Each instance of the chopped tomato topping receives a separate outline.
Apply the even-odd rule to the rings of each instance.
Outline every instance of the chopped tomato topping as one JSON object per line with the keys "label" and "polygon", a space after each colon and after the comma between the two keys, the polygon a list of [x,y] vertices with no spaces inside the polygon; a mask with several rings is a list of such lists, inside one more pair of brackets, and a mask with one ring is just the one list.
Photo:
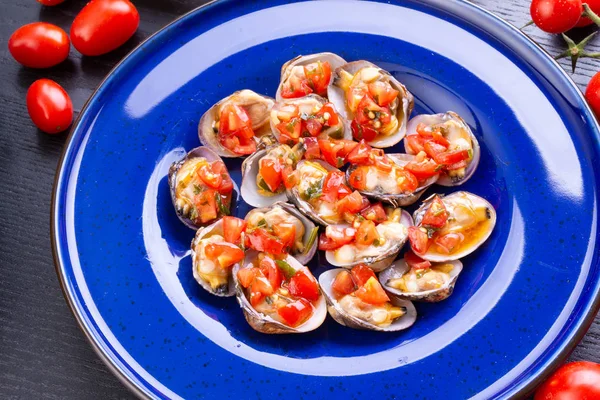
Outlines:
{"label": "chopped tomato topping", "polygon": [[357,231],[355,240],[358,245],[369,246],[377,239],[378,239],[379,235],[374,222],[370,220],[364,220],[360,225]]}
{"label": "chopped tomato topping", "polygon": [[354,191],[349,195],[337,201],[335,206],[337,211],[341,213],[346,212],[352,213],[356,213],[360,211],[364,208],[363,197],[358,191]]}
{"label": "chopped tomato topping", "polygon": [[445,170],[449,171],[461,169],[467,167],[467,160],[463,160],[454,164],[446,165],[444,167]]}
{"label": "chopped tomato topping", "polygon": [[285,166],[282,170],[281,175],[283,180],[284,186],[288,189],[289,189],[295,186],[299,183],[299,171],[295,170],[294,169],[293,167],[289,165],[285,165]]}
{"label": "chopped tomato topping", "polygon": [[308,137],[310,138],[304,138],[304,145],[306,149],[305,153],[304,154],[304,158],[308,160],[316,159],[320,159],[321,157],[321,153],[317,138]]}
{"label": "chopped tomato topping", "polygon": [[277,117],[280,121],[287,122],[291,120],[293,118],[298,116],[299,114],[299,110],[298,106],[290,104],[284,104],[278,109],[277,113]]}
{"label": "chopped tomato topping", "polygon": [[369,162],[369,155],[372,149],[366,142],[363,138],[358,145],[353,148],[351,152],[347,156],[345,160],[353,164],[365,164]]}
{"label": "chopped tomato topping", "polygon": [[436,195],[431,202],[430,206],[426,211],[421,222],[422,225],[434,228],[439,228],[443,227],[446,223],[449,215],[443,202],[441,198]]}
{"label": "chopped tomato topping", "polygon": [[434,157],[435,161],[439,163],[439,164],[450,165],[458,163],[462,161],[465,161],[471,158],[471,151],[467,150],[455,150],[457,151],[447,152],[437,155],[437,157]]}
{"label": "chopped tomato topping", "polygon": [[252,122],[245,109],[232,103],[226,105],[222,110],[220,116],[218,134],[218,141],[227,149],[237,154],[244,155],[253,153],[256,149],[256,144],[254,140],[254,133],[252,129]]}
{"label": "chopped tomato topping", "polygon": [[238,247],[234,245],[229,244],[215,243],[208,243],[204,248],[205,253],[208,259],[215,261],[223,268],[228,268],[244,259],[244,252]]}
{"label": "chopped tomato topping", "polygon": [[384,172],[388,172],[392,170],[394,163],[390,158],[385,155],[384,151],[380,149],[372,149],[370,153],[369,157],[372,163],[380,170]]}
{"label": "chopped tomato topping", "polygon": [[437,157],[445,152],[446,152],[447,148],[433,141],[427,141],[424,145],[424,151],[437,162],[436,156]]}
{"label": "chopped tomato topping", "polygon": [[282,182],[282,173],[283,166],[281,161],[270,158],[264,158],[260,160],[259,173],[271,192],[277,192]]}
{"label": "chopped tomato topping", "polygon": [[443,135],[440,129],[438,128],[432,130],[432,137],[433,141],[445,147],[449,147],[450,143]]}
{"label": "chopped tomato topping", "polygon": [[309,85],[307,79],[302,79],[294,75],[292,75],[289,80],[282,86],[281,95],[284,98],[298,98],[303,97],[313,92],[312,88]]}
{"label": "chopped tomato topping", "polygon": [[435,238],[434,242],[437,246],[438,251],[445,254],[451,254],[464,240],[464,235],[461,233],[451,233]]}
{"label": "chopped tomato topping", "polygon": [[398,186],[401,191],[411,193],[415,191],[418,188],[419,184],[418,180],[415,175],[408,171],[403,169],[396,169],[396,181]]}
{"label": "chopped tomato topping", "polygon": [[249,288],[252,283],[256,277],[257,275],[256,276],[257,269],[255,268],[242,268],[238,270],[237,276],[238,280],[244,289],[245,288]]}
{"label": "chopped tomato topping", "polygon": [[306,299],[310,301],[314,301],[318,300],[319,296],[319,290],[317,282],[308,269],[305,267],[302,269],[298,270],[291,278],[289,282],[288,288],[290,292],[293,296],[302,298]]}
{"label": "chopped tomato topping", "polygon": [[327,140],[318,140],[319,147],[323,159],[331,165],[339,168],[345,163],[346,157],[358,144],[357,142],[342,139],[340,140],[329,139]]}
{"label": "chopped tomato topping", "polygon": [[374,125],[375,121],[378,121],[382,124],[388,123],[391,117],[390,110],[386,107],[380,107],[369,94],[368,94],[363,97],[358,106],[355,116],[356,122],[361,125],[366,125],[376,129]]}
{"label": "chopped tomato topping", "polygon": [[329,84],[331,77],[331,65],[327,62],[322,62],[318,61],[304,66],[304,72],[307,80],[308,86],[312,88],[317,95],[323,96],[327,94],[327,88]]}
{"label": "chopped tomato topping", "polygon": [[373,140],[377,137],[378,133],[376,130],[368,126],[363,125],[359,124],[356,120],[352,120],[351,125],[351,129],[353,134],[353,138],[358,141],[363,140],[369,142]]}
{"label": "chopped tomato topping", "polygon": [[233,182],[223,161],[214,161],[211,166],[213,173],[220,175],[222,179],[221,183],[218,189],[219,193],[225,195],[229,195],[233,190]]}
{"label": "chopped tomato topping", "polygon": [[431,159],[428,158],[420,162],[415,160],[410,162],[403,167],[407,170],[411,172],[419,181],[422,181],[430,178],[438,174],[439,174],[439,167],[437,163]]}
{"label": "chopped tomato topping", "polygon": [[245,236],[249,239],[250,247],[255,250],[272,254],[284,254],[289,250],[287,245],[283,243],[280,239],[268,233],[264,228],[258,228]]}
{"label": "chopped tomato topping", "polygon": [[317,137],[321,132],[323,128],[323,125],[318,119],[314,118],[310,118],[312,119],[308,119],[305,123],[305,127],[309,134],[313,137]]}
{"label": "chopped tomato topping", "polygon": [[285,306],[279,307],[277,311],[279,316],[282,318],[287,325],[292,327],[296,327],[300,325],[306,321],[312,314],[312,307],[310,303],[306,300],[303,297],[293,302],[286,304]]}
{"label": "chopped tomato topping", "polygon": [[325,201],[329,202],[333,202],[337,201],[340,195],[345,195],[350,192],[349,188],[345,184],[346,181],[343,172],[339,171],[330,171],[326,177],[323,183],[322,192],[321,198]]}
{"label": "chopped tomato topping", "polygon": [[290,223],[282,223],[273,225],[273,230],[276,237],[278,237],[281,242],[287,247],[291,249],[294,246],[296,238],[296,228],[294,224]]}
{"label": "chopped tomato topping", "polygon": [[423,232],[420,228],[415,226],[408,227],[408,235],[411,247],[415,253],[420,254],[424,254],[428,249],[430,244],[429,242],[429,238],[426,232]]}
{"label": "chopped tomato topping", "polygon": [[344,245],[352,242],[356,234],[356,230],[353,228],[342,226],[335,226],[331,225],[326,228],[325,232],[321,234],[319,242],[319,250],[329,251],[330,250],[335,250]]}
{"label": "chopped tomato topping", "polygon": [[412,134],[414,135],[409,135],[405,137],[405,146],[407,152],[413,154],[417,154],[422,151],[425,151],[424,146],[426,139],[419,135]]}
{"label": "chopped tomato topping", "polygon": [[381,203],[378,202],[361,211],[361,215],[366,219],[374,222],[378,224],[386,221],[387,217],[384,209]]}
{"label": "chopped tomato topping", "polygon": [[215,189],[219,189],[222,183],[223,178],[222,178],[221,174],[213,172],[212,164],[204,164],[198,169],[197,173],[199,177],[205,184],[211,188]]}
{"label": "chopped tomato topping", "polygon": [[348,180],[351,187],[357,190],[366,190],[366,183],[368,167],[360,166],[354,170],[350,175]]}
{"label": "chopped tomato topping", "polygon": [[[302,121],[299,117],[295,117],[290,120],[282,122],[276,125],[276,129],[280,132],[281,136],[285,136],[289,138],[293,143],[297,142],[301,135],[302,129]],[[284,142],[281,139],[280,142]]]}
{"label": "chopped tomato topping", "polygon": [[335,126],[339,123],[339,119],[338,114],[333,103],[330,102],[323,105],[321,109],[317,112],[316,116],[321,117],[326,121],[326,125],[330,126]]}
{"label": "chopped tomato topping", "polygon": [[386,106],[393,102],[397,97],[400,92],[394,89],[388,82],[376,81],[368,84],[369,93],[377,103],[381,106]]}
{"label": "chopped tomato topping", "polygon": [[273,290],[278,290],[283,280],[283,276],[281,272],[275,263],[274,260],[269,257],[264,257],[259,264],[259,268],[262,273],[267,279],[269,283]]}
{"label": "chopped tomato topping", "polygon": [[217,218],[218,214],[217,205],[215,196],[219,194],[213,189],[206,189],[198,194],[194,197],[194,201],[198,216],[201,223],[206,223],[213,220]]}
{"label": "chopped tomato topping", "polygon": [[352,268],[351,274],[357,286],[363,286],[371,277],[376,278],[375,274],[372,269],[364,264],[360,264]]}
{"label": "chopped tomato topping", "polygon": [[356,296],[368,304],[377,305],[383,304],[391,300],[385,292],[381,285],[375,277],[371,277],[366,281],[364,285],[360,287],[355,293]]}
{"label": "chopped tomato topping", "polygon": [[270,296],[274,293],[274,289],[271,286],[269,281],[262,273],[259,269],[257,269],[256,276],[252,282],[250,286],[250,290],[251,296],[250,300],[253,307],[257,306],[266,296]]}
{"label": "chopped tomato topping", "polygon": [[414,252],[410,250],[405,253],[404,258],[405,261],[410,268],[417,270],[422,269],[426,269],[431,267],[431,263],[428,261],[424,260],[414,253]]}
{"label": "chopped tomato topping", "polygon": [[332,289],[335,294],[337,298],[353,293],[356,289],[356,287],[351,274],[349,271],[343,270],[337,274],[332,284]]}
{"label": "chopped tomato topping", "polygon": [[241,233],[245,230],[247,223],[245,220],[231,216],[223,216],[223,234],[224,238],[227,242],[235,244],[239,244]]}

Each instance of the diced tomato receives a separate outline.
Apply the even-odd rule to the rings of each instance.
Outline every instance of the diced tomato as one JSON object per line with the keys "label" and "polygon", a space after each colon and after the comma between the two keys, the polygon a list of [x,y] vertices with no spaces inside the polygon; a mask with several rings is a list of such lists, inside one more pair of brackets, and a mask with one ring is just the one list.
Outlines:
{"label": "diced tomato", "polygon": [[266,184],[269,188],[271,192],[277,192],[282,182],[282,177],[281,173],[283,166],[280,160],[276,160],[271,158],[264,158],[260,160],[259,173],[262,178]]}
{"label": "diced tomato", "polygon": [[336,140],[337,143],[343,145],[343,147],[338,151],[337,156],[340,158],[344,158],[344,162],[346,160],[348,156],[359,144],[358,142],[351,140],[339,139],[341,140]]}
{"label": "diced tomato", "polygon": [[432,137],[433,141],[447,148],[450,144],[450,143],[443,135],[440,129],[438,128],[432,130]]}
{"label": "diced tomato", "polygon": [[419,184],[418,180],[415,175],[408,171],[403,169],[396,169],[396,181],[398,186],[400,190],[404,192],[411,193],[417,189]]}
{"label": "diced tomato", "polygon": [[256,149],[256,144],[253,139],[254,135],[252,128],[252,122],[245,109],[235,104],[231,103],[223,107],[220,115],[218,137],[219,142],[225,147],[236,154],[252,154]]}
{"label": "diced tomato", "polygon": [[358,191],[354,191],[349,195],[336,202],[335,206],[338,212],[343,213],[341,212],[357,213],[363,209],[363,197]]}
{"label": "diced tomato", "polygon": [[330,250],[335,250],[344,245],[352,242],[356,234],[356,229],[349,227],[328,225],[324,233],[321,234],[319,242],[319,250],[329,251]]}
{"label": "diced tomato", "polygon": [[255,250],[272,254],[284,254],[288,250],[286,245],[277,238],[268,233],[267,231],[261,228],[258,228],[245,236],[249,239],[250,247]]}
{"label": "diced tomato", "polygon": [[213,161],[211,167],[213,173],[220,175],[222,179],[219,187],[217,188],[219,193],[226,195],[230,195],[233,190],[233,182],[223,161]]}
{"label": "diced tomato", "polygon": [[353,139],[360,141],[364,139],[365,141],[369,142],[373,140],[377,137],[378,133],[376,130],[368,126],[359,124],[354,118],[351,123],[351,128],[353,135]]}
{"label": "diced tomato", "polygon": [[204,248],[205,253],[208,259],[215,261],[223,268],[228,268],[239,262],[244,259],[244,251],[238,247],[234,245],[227,243],[208,243]]}
{"label": "diced tomato", "polygon": [[321,157],[321,153],[317,138],[308,137],[310,138],[304,138],[304,145],[306,149],[305,153],[304,154],[304,158],[308,160],[316,159],[320,159]]}
{"label": "diced tomato", "polygon": [[378,305],[383,304],[391,300],[389,298],[384,290],[381,285],[375,277],[371,277],[366,281],[364,285],[360,287],[355,293],[355,295],[366,303],[374,305]]}
{"label": "diced tomato", "polygon": [[313,92],[312,88],[309,85],[307,79],[302,79],[294,75],[292,75],[289,80],[282,86],[281,95],[284,98],[298,98],[303,97]]}
{"label": "diced tomato", "polygon": [[264,276],[260,270],[257,270],[255,279],[252,282],[250,286],[251,298],[251,302],[252,306],[257,306],[266,296],[270,296],[274,293],[274,289],[271,286],[269,280]]}
{"label": "diced tomato", "polygon": [[214,173],[211,164],[204,164],[196,171],[199,177],[205,184],[211,188],[215,189],[219,189],[222,183],[223,178],[222,178],[221,174]]}
{"label": "diced tomato", "polygon": [[471,156],[471,151],[467,150],[455,150],[457,151],[447,152],[437,155],[437,157],[434,157],[435,161],[441,164],[449,165],[457,163],[463,161],[468,160]]}
{"label": "diced tomato", "polygon": [[288,122],[289,121],[293,118],[299,116],[299,110],[298,106],[290,104],[285,104],[280,107],[277,111],[277,117],[280,121],[284,122]]}
{"label": "diced tomato", "polygon": [[239,244],[241,233],[245,230],[247,223],[245,220],[231,216],[223,216],[223,234],[224,238],[227,242],[235,244]]}
{"label": "diced tomato", "polygon": [[331,77],[331,65],[327,62],[323,62],[317,61],[316,63],[312,63],[304,66],[304,72],[308,82],[309,86],[314,89],[314,92],[322,96],[326,95],[327,90]]}
{"label": "diced tomato", "polygon": [[318,119],[313,118],[309,119],[304,123],[305,127],[309,134],[313,137],[317,137],[321,132],[323,128],[323,125]]}
{"label": "diced tomato", "polygon": [[420,136],[427,138],[432,138],[432,129],[425,124],[423,123],[419,123],[416,128],[417,134]]}
{"label": "diced tomato", "polygon": [[444,166],[444,169],[448,171],[456,170],[464,168],[466,168],[468,163],[467,160],[464,160],[457,163]]}
{"label": "diced tomato", "polygon": [[296,238],[296,228],[294,224],[290,223],[282,223],[273,225],[273,229],[274,233],[284,245],[291,249],[294,246]]}
{"label": "diced tomato", "polygon": [[384,209],[381,203],[379,202],[372,205],[361,211],[361,215],[366,219],[374,222],[378,224],[386,221],[387,217]]}
{"label": "diced tomato", "polygon": [[347,90],[346,95],[346,100],[348,108],[353,112],[357,112],[356,111],[362,99],[368,92],[368,88],[365,86],[352,86]]}
{"label": "diced tomato", "polygon": [[352,268],[351,274],[357,286],[362,286],[371,278],[377,278],[373,270],[364,264],[360,264]]}
{"label": "diced tomato", "polygon": [[374,165],[380,170],[384,172],[388,172],[392,170],[394,163],[390,158],[385,155],[384,151],[380,149],[372,149],[369,155],[369,158]]}
{"label": "diced tomato", "polygon": [[339,191],[345,186],[346,181],[343,172],[339,171],[330,171],[323,182],[322,193],[321,199],[328,202],[334,202],[338,200],[339,195]]}
{"label": "diced tomato", "polygon": [[440,173],[439,172],[438,164],[433,160],[428,158],[418,163],[416,160],[410,162],[403,167],[407,170],[411,172],[419,181],[422,181],[430,178]]}
{"label": "diced tomato", "polygon": [[243,288],[247,288],[251,285],[255,278],[256,278],[258,269],[256,268],[242,268],[238,270],[237,277],[239,281]]}
{"label": "diced tomato", "polygon": [[428,249],[430,244],[429,239],[427,233],[422,231],[419,227],[412,226],[408,228],[408,235],[412,250],[418,254],[424,254]]}
{"label": "diced tomato", "polygon": [[289,303],[282,307],[278,308],[277,312],[287,325],[292,327],[296,327],[300,325],[308,319],[312,314],[312,307],[310,303],[306,300],[303,297],[293,302]]}
{"label": "diced tomato", "polygon": [[435,238],[434,242],[437,246],[439,252],[446,254],[451,254],[464,240],[464,235],[461,233],[451,233]]}
{"label": "diced tomato", "polygon": [[424,151],[431,157],[439,163],[437,159],[437,157],[443,153],[447,150],[447,148],[433,141],[427,141],[424,145]]}
{"label": "diced tomato", "polygon": [[[339,122],[339,118],[337,112],[333,103],[327,103],[323,105],[323,107],[317,112],[316,116],[320,117],[324,117],[322,118],[326,121],[325,124],[331,127],[332,126],[336,126]],[[326,120],[325,119],[325,113],[329,114],[328,118]]]}
{"label": "diced tomato", "polygon": [[256,307],[265,297],[265,295],[260,292],[251,292],[250,295],[250,302],[253,307]]}
{"label": "diced tomato", "polygon": [[359,142],[359,144],[353,148],[351,152],[347,156],[345,160],[353,164],[365,164],[369,162],[369,155],[372,149],[366,142],[364,139]]}
{"label": "diced tomato", "polygon": [[393,89],[389,83],[381,81],[376,81],[368,84],[368,89],[370,94],[377,103],[381,106],[387,106],[395,100],[399,93],[397,90]]}
{"label": "diced tomato", "polygon": [[369,246],[377,239],[378,239],[379,235],[374,222],[370,220],[364,220],[360,225],[357,230],[355,240],[358,245]]}
{"label": "diced tomato", "polygon": [[337,274],[332,284],[332,289],[335,294],[337,298],[341,297],[345,295],[353,293],[356,289],[355,284],[349,271],[343,270]]}
{"label": "diced tomato", "polygon": [[290,189],[297,185],[299,182],[299,171],[293,169],[293,167],[289,165],[285,165],[281,173],[284,185],[286,189]]}
{"label": "diced tomato", "polygon": [[[369,94],[366,94],[361,100],[359,104],[355,115],[355,119],[360,125],[364,125],[371,124],[377,117],[376,113],[379,114],[383,108],[379,106]],[[375,117],[371,118],[369,114],[373,115]]]}
{"label": "diced tomato", "polygon": [[259,262],[259,269],[269,282],[271,287],[275,290],[279,289],[283,280],[283,276],[281,272],[277,266],[272,258],[266,256]]}
{"label": "diced tomato", "polygon": [[424,145],[426,141],[422,136],[413,134],[414,135],[409,135],[405,137],[405,146],[407,153],[413,154],[417,154],[422,151],[424,151]]}
{"label": "diced tomato", "polygon": [[304,298],[310,301],[314,301],[318,300],[319,296],[319,288],[316,279],[305,266],[304,268],[297,271],[290,279],[288,286],[289,291],[293,296],[297,297]]}
{"label": "diced tomato", "polygon": [[221,145],[233,152],[237,154],[244,155],[253,154],[256,150],[256,142],[252,139],[240,139],[239,137],[231,135],[225,136],[220,135],[218,139]]}
{"label": "diced tomato", "polygon": [[343,163],[343,160],[339,160],[337,154],[343,147],[343,145],[339,144],[332,140],[318,140],[320,151],[323,159],[331,165],[337,167],[341,167]]}
{"label": "diced tomato", "polygon": [[359,166],[351,173],[348,180],[350,185],[353,189],[360,190],[366,190],[366,179],[368,167],[364,166]]}
{"label": "diced tomato", "polygon": [[422,225],[434,228],[439,228],[443,227],[446,223],[449,215],[443,202],[441,198],[436,195],[432,200],[430,206],[426,211],[421,222]]}
{"label": "diced tomato", "polygon": [[410,268],[417,270],[422,269],[426,269],[431,267],[431,263],[428,261],[424,260],[414,253],[414,252],[410,250],[405,253],[404,258],[405,261]]}
{"label": "diced tomato", "polygon": [[217,192],[213,189],[206,189],[194,197],[194,203],[197,211],[198,217],[201,223],[206,223],[213,220],[217,218],[218,213],[215,194],[217,196]]}
{"label": "diced tomato", "polygon": [[297,142],[301,135],[302,127],[302,121],[299,117],[294,117],[289,121],[285,122],[281,122],[275,126],[278,131],[279,131],[282,136],[284,135],[290,138],[294,143]]}

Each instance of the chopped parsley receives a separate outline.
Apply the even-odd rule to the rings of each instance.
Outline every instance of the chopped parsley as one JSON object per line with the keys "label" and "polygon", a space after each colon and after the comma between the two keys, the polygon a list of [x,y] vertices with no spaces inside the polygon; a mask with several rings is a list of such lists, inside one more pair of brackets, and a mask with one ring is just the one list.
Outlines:
{"label": "chopped parsley", "polygon": [[193,193],[196,195],[200,194],[203,190],[199,185],[195,184],[193,184]]}
{"label": "chopped parsley", "polygon": [[221,197],[221,195],[217,192],[216,194],[215,192],[215,197],[218,207],[219,211],[221,214],[222,215],[228,215],[230,214],[230,210],[223,204]]}
{"label": "chopped parsley", "polygon": [[292,277],[296,274],[296,271],[290,264],[283,260],[275,260],[276,264],[286,277],[286,279],[290,279]]}
{"label": "chopped parsley", "polygon": [[306,199],[306,200],[310,201],[310,200],[319,198],[322,194],[322,190],[323,180],[319,180],[311,184],[304,194]]}

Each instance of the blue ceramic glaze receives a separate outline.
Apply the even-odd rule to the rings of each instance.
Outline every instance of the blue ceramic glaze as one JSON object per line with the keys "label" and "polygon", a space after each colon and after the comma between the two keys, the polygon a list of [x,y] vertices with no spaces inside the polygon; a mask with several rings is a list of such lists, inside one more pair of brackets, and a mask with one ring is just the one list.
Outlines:
{"label": "blue ceramic glaze", "polygon": [[[319,398],[327,397],[363,398],[504,398],[530,391],[556,360],[563,358],[582,335],[598,307],[597,200],[598,127],[577,88],[546,54],[507,24],[468,3],[438,0],[379,2],[334,1],[290,2],[272,0],[253,2],[220,1],[186,15],[141,45],[107,77],[80,115],[58,171],[53,209],[53,238],[57,268],[68,301],[93,346],[122,380],[138,393],[153,398]],[[415,95],[415,114],[455,111],[471,126],[482,146],[482,161],[474,177],[461,188],[486,198],[496,207],[499,221],[489,241],[467,259],[453,295],[440,304],[417,304],[419,318],[408,331],[390,334],[350,330],[328,319],[320,329],[304,335],[270,336],[256,333],[247,325],[234,299],[211,297],[193,279],[188,248],[194,233],[179,222],[171,205],[166,177],[169,165],[198,144],[197,125],[200,117],[212,104],[236,90],[247,88],[272,97],[277,87],[281,64],[297,55],[331,50],[348,60],[367,59],[390,71]],[[240,160],[226,161],[234,180],[240,182]],[[310,264],[316,276],[324,270],[322,253]],[[242,217],[250,207],[241,201],[235,213]]]}

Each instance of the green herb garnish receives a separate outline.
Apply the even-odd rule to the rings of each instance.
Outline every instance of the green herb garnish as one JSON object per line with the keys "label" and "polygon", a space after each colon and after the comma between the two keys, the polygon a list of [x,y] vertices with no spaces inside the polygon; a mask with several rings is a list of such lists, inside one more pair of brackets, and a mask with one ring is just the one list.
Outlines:
{"label": "green herb garnish", "polygon": [[221,214],[222,215],[230,215],[230,211],[229,208],[224,205],[221,198],[221,196],[218,192],[215,194],[215,198],[218,206],[219,211]]}
{"label": "green herb garnish", "polygon": [[272,193],[272,192],[269,187],[264,180],[265,179],[260,178],[258,181],[258,184],[259,188],[270,193]]}
{"label": "green herb garnish", "polygon": [[200,194],[203,190],[202,189],[199,185],[195,184],[193,184],[193,193],[196,195]]}
{"label": "green herb garnish", "polygon": [[267,222],[264,218],[260,220],[257,225],[257,228],[260,228],[267,227]]}
{"label": "green herb garnish", "polygon": [[340,139],[343,137],[343,133],[341,128],[340,128],[329,134],[329,137],[335,139]]}
{"label": "green herb garnish", "polygon": [[296,274],[296,270],[288,263],[286,261],[280,260],[275,260],[276,264],[286,277],[286,279],[290,279],[292,277]]}
{"label": "green herb garnish", "polygon": [[311,184],[304,194],[306,198],[306,200],[310,201],[310,200],[318,198],[322,195],[322,189],[323,181],[319,180]]}
{"label": "green herb garnish", "polygon": [[318,227],[314,227],[311,232],[308,239],[303,253],[308,253],[308,252],[316,240],[318,236],[318,232],[319,228]]}

